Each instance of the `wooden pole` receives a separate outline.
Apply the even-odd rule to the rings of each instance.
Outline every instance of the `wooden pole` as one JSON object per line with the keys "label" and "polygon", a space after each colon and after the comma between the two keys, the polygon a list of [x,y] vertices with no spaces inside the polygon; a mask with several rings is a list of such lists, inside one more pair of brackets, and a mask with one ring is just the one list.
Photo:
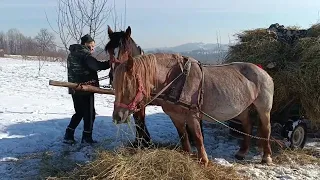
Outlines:
{"label": "wooden pole", "polygon": [[103,89],[95,86],[89,85],[84,85],[78,86],[78,84],[76,83],[67,82],[59,81],[49,80],[49,85],[61,87],[66,87],[81,91],[86,91],[101,94],[105,94],[114,95],[114,90],[110,89]]}

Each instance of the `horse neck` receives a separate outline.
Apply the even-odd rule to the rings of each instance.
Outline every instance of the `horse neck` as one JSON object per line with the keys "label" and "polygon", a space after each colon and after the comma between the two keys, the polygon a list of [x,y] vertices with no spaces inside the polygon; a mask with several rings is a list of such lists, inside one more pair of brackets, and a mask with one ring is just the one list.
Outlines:
{"label": "horse neck", "polygon": [[141,51],[140,50],[136,44],[133,40],[134,39],[130,39],[131,43],[130,41],[131,46],[131,50],[132,54],[133,57],[139,55],[141,55]]}
{"label": "horse neck", "polygon": [[[159,58],[160,60],[157,59],[156,64],[157,70],[156,77],[155,79],[157,83],[156,93],[157,92],[159,91],[169,83],[181,73],[181,71],[180,67],[178,63],[178,60],[174,60],[170,58]],[[156,56],[157,57],[157,54],[155,54]]]}

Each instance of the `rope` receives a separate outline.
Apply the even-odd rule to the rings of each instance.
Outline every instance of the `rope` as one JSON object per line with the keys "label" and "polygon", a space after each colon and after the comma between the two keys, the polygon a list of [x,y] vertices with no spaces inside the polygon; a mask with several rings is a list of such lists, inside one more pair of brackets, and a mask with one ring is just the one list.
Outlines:
{"label": "rope", "polygon": [[276,139],[272,137],[270,137],[271,139],[255,136],[251,135],[252,134],[245,133],[229,126],[222,122],[214,118],[208,114],[204,112],[201,109],[200,111],[201,113],[209,118],[226,127],[229,129],[230,129],[238,133],[243,135],[248,136],[255,139],[268,141],[275,142],[282,148],[284,145],[284,143],[279,140]]}

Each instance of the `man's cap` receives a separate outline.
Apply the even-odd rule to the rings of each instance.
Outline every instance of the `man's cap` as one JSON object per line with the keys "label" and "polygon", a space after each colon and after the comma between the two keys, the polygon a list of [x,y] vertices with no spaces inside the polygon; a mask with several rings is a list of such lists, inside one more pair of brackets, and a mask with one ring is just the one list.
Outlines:
{"label": "man's cap", "polygon": [[82,37],[81,38],[81,44],[84,45],[85,43],[89,43],[95,40],[88,34],[87,34]]}

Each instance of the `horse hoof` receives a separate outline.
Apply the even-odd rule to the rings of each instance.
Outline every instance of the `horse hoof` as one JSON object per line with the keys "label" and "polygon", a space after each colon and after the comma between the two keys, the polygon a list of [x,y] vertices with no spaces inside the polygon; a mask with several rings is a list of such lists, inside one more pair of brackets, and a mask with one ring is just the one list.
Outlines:
{"label": "horse hoof", "polygon": [[207,166],[208,168],[208,165],[209,161],[207,160],[202,160],[201,158],[200,163],[200,165],[206,168]]}
{"label": "horse hoof", "polygon": [[151,145],[151,142],[147,142],[142,140],[137,140],[133,142],[132,145],[133,147],[138,148],[142,148],[142,149],[151,147],[152,143]]}
{"label": "horse hoof", "polygon": [[244,160],[245,158],[245,154],[240,152],[241,151],[238,151],[235,156],[236,159],[239,160]]}
{"label": "horse hoof", "polygon": [[235,158],[238,160],[244,160],[245,158],[245,156],[237,154],[236,153]]}
{"label": "horse hoof", "polygon": [[269,157],[263,157],[261,163],[263,164],[272,165],[272,158],[268,156]]}

